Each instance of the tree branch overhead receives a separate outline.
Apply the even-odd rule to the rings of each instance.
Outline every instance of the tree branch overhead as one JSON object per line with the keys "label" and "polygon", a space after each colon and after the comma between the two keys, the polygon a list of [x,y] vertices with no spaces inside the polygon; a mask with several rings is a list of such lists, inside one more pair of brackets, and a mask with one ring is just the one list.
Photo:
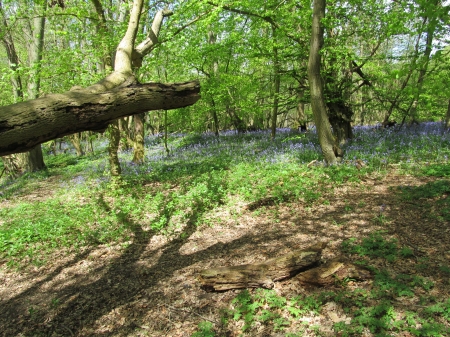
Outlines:
{"label": "tree branch overhead", "polygon": [[104,131],[111,121],[118,118],[158,109],[173,109],[193,105],[200,97],[200,84],[198,80],[189,82],[166,84],[158,83],[136,84],[112,89],[108,91],[97,93],[90,93],[84,89],[71,91],[61,94],[52,94],[33,100],[18,103],[0,108],[0,156],[26,151],[36,145],[56,138],[82,131]]}

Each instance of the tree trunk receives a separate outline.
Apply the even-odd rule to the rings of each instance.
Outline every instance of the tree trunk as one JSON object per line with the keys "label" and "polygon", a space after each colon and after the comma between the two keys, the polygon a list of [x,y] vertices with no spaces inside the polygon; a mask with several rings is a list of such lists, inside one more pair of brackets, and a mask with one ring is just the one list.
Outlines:
{"label": "tree trunk", "polygon": [[[0,1],[0,13],[2,17],[2,25],[0,25],[0,34],[2,37],[2,43],[6,50],[8,58],[10,68],[13,73],[11,79],[13,90],[13,96],[15,102],[22,101],[24,97],[23,94],[23,89],[22,85],[21,78],[16,72],[19,64],[19,59],[15,47],[14,41],[9,29],[5,14],[2,7]],[[10,155],[2,157],[2,159],[5,169],[7,175],[14,178],[19,176],[22,172],[20,165],[18,155]]]}
{"label": "tree trunk", "polygon": [[[143,56],[141,51],[147,48],[153,47],[158,41],[158,38],[163,21],[165,17],[172,15],[172,11],[166,9],[157,12],[152,23],[152,26],[149,32],[147,39],[140,44],[133,52],[132,57],[133,66],[136,68],[140,68],[142,65],[142,60]],[[134,116],[134,123],[135,127],[133,141],[134,154],[133,155],[133,162],[138,164],[144,162],[145,147],[144,140],[145,136],[144,121],[144,114],[138,114]]]}
{"label": "tree trunk", "polygon": [[[33,19],[33,25],[26,34],[31,33],[31,42],[28,46],[29,61],[31,69],[27,92],[29,98],[33,99],[37,97],[39,93],[40,81],[40,64],[42,57],[44,38],[45,16],[41,16]],[[23,173],[37,171],[45,168],[41,146],[37,145],[28,152],[17,154],[13,154],[4,158],[3,159],[6,169],[8,175],[16,177]],[[6,30],[4,33],[2,41],[6,49],[11,70],[15,71],[19,64],[19,60],[15,48],[13,40],[8,28],[6,18],[0,3],[0,8],[2,16],[3,25]],[[15,102],[23,100],[23,91],[21,77],[15,74],[11,77]],[[13,169],[16,171],[11,171]]]}
{"label": "tree trunk", "polygon": [[33,172],[41,170],[45,168],[46,168],[43,158],[43,155],[41,145],[39,144],[27,152],[19,154],[21,165],[23,172]]}
{"label": "tree trunk", "polygon": [[[45,25],[46,17],[42,15],[33,18],[33,27],[30,29],[32,38],[31,42],[28,46],[28,52],[30,65],[31,67],[27,90],[29,100],[39,97],[41,64],[44,42]],[[43,158],[42,149],[39,143],[28,152],[18,154],[22,169],[23,172],[32,172],[44,169],[46,167]],[[44,3],[43,12],[46,6]]]}
{"label": "tree trunk", "polygon": [[94,136],[92,132],[88,131],[89,132],[84,132],[85,140],[86,143],[85,152],[89,153],[93,153],[94,152],[93,145],[93,138]]}
{"label": "tree trunk", "polygon": [[[212,96],[211,101],[211,114],[213,118],[214,126],[214,130],[215,136],[219,137],[219,123],[216,106],[214,98]],[[209,30],[208,35],[208,43],[212,45],[216,43],[216,39],[217,37],[215,33]],[[217,78],[219,74],[219,65],[217,59],[214,59],[213,64],[213,71],[214,78]]]}
{"label": "tree trunk", "polygon": [[276,126],[278,114],[280,87],[281,78],[280,77],[280,66],[279,62],[278,49],[276,45],[277,42],[276,37],[276,28],[272,25],[272,37],[274,46],[273,47],[273,59],[274,65],[273,69],[274,73],[274,82],[273,105],[272,109],[271,128],[271,138],[274,139],[276,134]]}
{"label": "tree trunk", "polygon": [[133,116],[128,117],[120,118],[117,121],[118,126],[120,133],[120,140],[121,144],[119,144],[119,148],[123,150],[127,150],[132,148],[133,144],[133,140],[134,136],[133,136],[129,126],[129,120],[133,120]]}
{"label": "tree trunk", "polygon": [[353,135],[351,121],[353,113],[350,107],[346,105],[342,99],[338,98],[331,98],[331,101],[326,104],[329,110],[329,118],[337,144],[341,145],[345,143],[347,139],[352,139]]}
{"label": "tree trunk", "polygon": [[81,145],[81,134],[79,133],[75,133],[69,137],[76,151],[76,155],[79,157],[84,155],[84,152]]}
{"label": "tree trunk", "polygon": [[118,156],[118,151],[120,140],[120,132],[117,119],[109,124],[107,130],[109,141],[108,149],[110,168],[110,172],[111,176],[115,177],[116,176],[120,176],[121,172],[121,168]]}
{"label": "tree trunk", "polygon": [[0,36],[2,36],[2,43],[6,50],[8,58],[9,67],[13,73],[11,79],[13,90],[14,102],[23,101],[23,90],[21,78],[16,72],[19,65],[19,59],[16,51],[14,42],[3,9],[0,1],[0,13],[2,17],[2,27],[0,24]]}
{"label": "tree trunk", "polygon": [[167,110],[164,110],[164,145],[166,152],[167,155],[169,155],[170,151],[168,147],[168,125]]}
{"label": "tree trunk", "polygon": [[134,136],[134,143],[133,148],[134,146],[133,162],[137,164],[142,164],[144,160],[145,149],[144,144],[145,131],[144,128],[144,115],[143,113],[141,114],[137,114],[133,116],[134,120],[135,129]]}
{"label": "tree trunk", "polygon": [[[420,97],[423,85],[423,82],[425,78],[432,50],[432,44],[436,27],[436,23],[437,19],[436,17],[429,18],[425,17],[429,20],[428,26],[426,32],[426,46],[424,52],[423,63],[420,69],[415,93],[411,107],[409,113],[410,116],[413,121],[416,121],[417,107]],[[436,0],[438,1],[434,1],[433,7],[436,8],[438,7],[441,0]]]}
{"label": "tree trunk", "polygon": [[311,42],[310,53],[308,65],[308,74],[311,96],[311,104],[315,123],[319,139],[320,144],[326,163],[330,165],[335,164],[340,151],[336,143],[331,130],[331,126],[328,118],[324,95],[323,83],[320,71],[321,63],[321,58],[320,51],[323,44],[323,39],[324,29],[321,21],[325,17],[326,0],[314,0],[313,16]]}

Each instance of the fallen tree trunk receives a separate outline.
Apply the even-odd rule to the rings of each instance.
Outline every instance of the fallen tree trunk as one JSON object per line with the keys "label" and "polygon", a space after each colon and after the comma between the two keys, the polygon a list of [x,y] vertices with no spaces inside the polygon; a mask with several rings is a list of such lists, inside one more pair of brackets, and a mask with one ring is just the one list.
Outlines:
{"label": "fallen tree trunk", "polygon": [[0,108],[0,156],[26,151],[41,143],[67,135],[83,131],[104,131],[110,122],[118,118],[159,109],[173,109],[193,105],[200,97],[200,85],[198,80],[189,82],[168,84],[156,83],[139,84],[133,83],[126,86],[120,86],[100,92],[93,92],[86,89],[77,89],[60,94],[52,94],[36,99],[18,103]]}
{"label": "fallen tree trunk", "polygon": [[300,282],[302,285],[319,286],[319,287],[330,286],[340,282],[344,282],[347,280],[351,280],[360,281],[369,279],[372,277],[370,272],[366,269],[356,265],[347,262],[335,261],[330,261],[320,266],[303,272],[295,276],[295,280]]}
{"label": "fallen tree trunk", "polygon": [[198,278],[203,287],[207,290],[223,291],[233,289],[254,287],[273,288],[273,281],[278,281],[293,276],[302,270],[319,262],[322,250],[326,247],[326,243],[321,243],[302,250],[298,250],[280,257],[270,259],[260,264],[250,264],[237,266],[223,267],[205,270],[201,272]]}

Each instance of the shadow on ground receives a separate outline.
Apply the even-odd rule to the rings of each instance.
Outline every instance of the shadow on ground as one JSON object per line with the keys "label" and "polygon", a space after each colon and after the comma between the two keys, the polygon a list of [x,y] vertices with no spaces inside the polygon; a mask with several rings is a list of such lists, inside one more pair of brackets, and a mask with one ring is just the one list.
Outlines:
{"label": "shadow on ground", "polygon": [[[164,242],[156,235],[143,230],[141,226],[124,218],[134,235],[130,245],[118,252],[112,252],[110,257],[96,253],[96,249],[89,249],[33,281],[30,275],[26,285],[12,297],[0,300],[0,332],[4,336],[190,336],[200,321],[209,320],[219,325],[220,310],[228,305],[237,292],[205,293],[194,279],[200,270],[205,268],[256,262],[319,242],[330,242],[324,253],[324,258],[344,257],[340,249],[342,241],[351,237],[362,238],[375,231],[383,231],[395,237],[403,244],[414,248],[414,257],[402,265],[391,267],[439,278],[438,267],[450,252],[450,235],[447,223],[423,212],[423,208],[400,199],[394,187],[422,185],[427,182],[411,177],[387,177],[384,181],[368,180],[363,185],[341,186],[313,206],[295,202],[277,205],[242,207],[238,216],[223,214],[221,223],[212,227],[196,228],[194,224],[197,216],[195,210],[179,237]],[[417,269],[418,262],[427,260],[427,268]],[[285,281],[278,287],[289,287],[289,281]],[[443,284],[440,291],[445,292]]]}

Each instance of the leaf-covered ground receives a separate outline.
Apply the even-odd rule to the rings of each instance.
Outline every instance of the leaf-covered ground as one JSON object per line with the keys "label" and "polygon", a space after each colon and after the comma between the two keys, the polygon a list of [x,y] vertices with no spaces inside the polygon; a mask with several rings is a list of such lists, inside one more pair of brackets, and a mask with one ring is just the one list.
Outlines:
{"label": "leaf-covered ground", "polygon": [[[93,246],[68,255],[62,250],[53,253],[43,266],[15,270],[2,264],[0,271],[0,335],[5,336],[178,336],[346,336],[444,336],[449,330],[450,308],[441,303],[450,298],[450,229],[447,215],[442,213],[450,188],[445,178],[407,176],[392,170],[386,176],[373,172],[357,183],[348,182],[338,186],[320,186],[325,190],[320,199],[310,203],[294,201],[277,204],[269,199],[251,203],[238,202],[232,207],[218,207],[209,215],[212,226],[195,227],[195,213],[177,232],[170,235],[156,234],[137,220],[124,219],[133,233],[127,243]],[[323,260],[338,258],[343,261],[362,261],[374,271],[373,279],[360,282],[351,279],[326,289],[301,286],[295,277],[275,283],[273,296],[286,299],[307,298],[321,293],[320,306],[307,312],[299,307],[289,316],[282,308],[263,301],[255,302],[260,314],[274,312],[278,320],[250,317],[252,309],[244,309],[244,303],[234,300],[243,294],[241,290],[218,293],[208,293],[201,289],[196,279],[198,272],[206,268],[257,262],[317,243],[329,242],[323,254]],[[53,188],[43,185],[33,195],[43,200]],[[245,294],[249,298],[258,298],[259,290],[251,290]],[[0,208],[8,207],[8,202],[3,201]]]}

